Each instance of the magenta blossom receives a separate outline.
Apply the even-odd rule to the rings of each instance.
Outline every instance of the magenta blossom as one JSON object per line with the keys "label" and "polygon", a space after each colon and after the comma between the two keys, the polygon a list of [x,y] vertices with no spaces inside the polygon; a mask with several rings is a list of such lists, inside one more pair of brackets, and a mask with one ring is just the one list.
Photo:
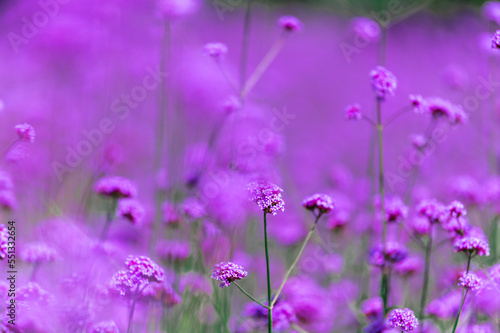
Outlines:
{"label": "magenta blossom", "polygon": [[26,123],[22,124],[15,125],[15,129],[19,138],[19,139],[32,143],[34,143],[35,137],[36,136],[34,128],[30,125]]}
{"label": "magenta blossom", "polygon": [[212,271],[211,278],[220,281],[220,286],[221,288],[230,286],[231,282],[242,279],[247,276],[248,272],[242,267],[234,263],[230,262],[222,262],[215,265]]}
{"label": "magenta blossom", "polygon": [[281,192],[284,191],[276,185],[269,182],[252,182],[246,187],[250,194],[250,200],[258,204],[261,210],[262,210],[266,213],[276,215],[277,211],[284,211],[285,204],[282,198]]}

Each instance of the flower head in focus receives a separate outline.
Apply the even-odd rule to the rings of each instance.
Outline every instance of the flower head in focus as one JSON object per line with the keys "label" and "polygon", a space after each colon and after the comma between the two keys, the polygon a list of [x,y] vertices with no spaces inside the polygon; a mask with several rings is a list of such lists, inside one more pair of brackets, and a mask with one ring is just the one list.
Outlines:
{"label": "flower head in focus", "polygon": [[403,308],[401,309],[396,309],[392,310],[388,317],[388,321],[391,327],[400,329],[404,332],[410,331],[416,329],[418,325],[418,320],[414,314],[413,311],[407,308]]}
{"label": "flower head in focus", "polygon": [[220,286],[221,288],[230,286],[231,282],[242,279],[247,276],[248,272],[242,267],[232,262],[222,262],[215,265],[212,271],[211,278],[216,279],[214,280],[220,281]]}
{"label": "flower head in focus", "polygon": [[258,204],[258,205],[263,212],[276,215],[277,211],[284,211],[285,204],[282,198],[282,189],[276,185],[269,182],[256,181],[249,184],[246,187],[250,194],[250,200]]}
{"label": "flower head in focus", "polygon": [[488,242],[485,240],[475,237],[466,236],[455,241],[454,246],[454,252],[464,252],[471,256],[477,255],[482,256],[490,256],[490,250]]}
{"label": "flower head in focus", "polygon": [[482,286],[482,282],[481,280],[475,273],[471,272],[467,273],[465,272],[459,277],[457,285],[463,287],[472,291],[478,291]]}

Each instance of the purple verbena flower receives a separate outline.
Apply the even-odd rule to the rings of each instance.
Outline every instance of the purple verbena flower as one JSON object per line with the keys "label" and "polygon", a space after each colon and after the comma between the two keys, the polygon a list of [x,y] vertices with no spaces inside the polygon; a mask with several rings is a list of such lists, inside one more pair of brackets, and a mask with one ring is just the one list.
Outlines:
{"label": "purple verbena flower", "polygon": [[383,301],[381,297],[375,297],[363,301],[361,304],[361,312],[369,319],[374,319],[380,317],[383,313]]}
{"label": "purple verbena flower", "polygon": [[102,321],[97,323],[92,326],[89,332],[90,333],[119,333],[118,327],[116,325],[114,321],[110,320],[106,321]]}
{"label": "purple verbena flower", "polygon": [[388,321],[391,327],[400,329],[405,332],[413,330],[417,328],[418,324],[418,320],[414,314],[413,311],[407,308],[403,308],[401,309],[396,309],[392,310],[388,317]]}
{"label": "purple verbena flower", "polygon": [[224,57],[227,54],[228,50],[227,46],[225,44],[217,42],[213,42],[215,43],[209,43],[204,46],[203,50],[204,54],[211,57],[216,59],[220,59]]}
{"label": "purple verbena flower", "polygon": [[7,255],[8,247],[8,241],[9,233],[7,225],[3,224],[0,224],[0,259],[5,259]]}
{"label": "purple verbena flower", "polygon": [[492,39],[492,48],[496,49],[500,49],[500,30],[498,30],[493,34]]}
{"label": "purple verbena flower", "polygon": [[481,280],[475,273],[471,272],[467,273],[465,272],[459,277],[458,282],[458,286],[459,286],[463,287],[472,291],[476,291],[480,289],[482,285],[482,281]]}
{"label": "purple verbena flower", "polygon": [[410,136],[412,146],[419,150],[425,147],[428,141],[428,140],[425,135],[421,134],[414,134]]}
{"label": "purple verbena flower", "polygon": [[382,245],[379,245],[373,248],[369,256],[369,264],[380,267],[397,263],[403,260],[407,257],[408,253],[407,249],[402,245],[396,242],[390,241],[386,243],[385,254],[384,253]]}
{"label": "purple verbena flower", "polygon": [[422,268],[422,261],[420,258],[416,257],[410,257],[401,261],[394,265],[394,271],[399,275],[404,277],[408,277],[416,274],[420,272]]}
{"label": "purple verbena flower", "polygon": [[248,272],[242,267],[234,263],[230,262],[222,262],[215,265],[212,271],[211,278],[220,281],[220,286],[221,288],[230,286],[231,282],[242,279],[247,276]]}
{"label": "purple verbena flower", "polygon": [[257,181],[259,182],[253,182],[247,185],[246,187],[250,194],[250,200],[258,204],[261,210],[262,210],[266,213],[276,215],[277,211],[284,211],[285,204],[282,198],[282,189],[276,185],[269,182]]}
{"label": "purple verbena flower", "polygon": [[427,218],[430,223],[437,223],[441,222],[440,218],[445,210],[447,208],[443,204],[438,201],[434,199],[423,199],[417,206],[417,213]]}
{"label": "purple verbena flower", "polygon": [[137,200],[131,199],[120,199],[118,202],[117,212],[117,216],[121,217],[130,221],[132,224],[139,225],[142,223],[145,213],[143,206]]}
{"label": "purple verbena flower", "polygon": [[147,284],[150,282],[163,282],[165,279],[164,270],[159,266],[152,260],[148,257],[144,256],[139,256],[129,255],[125,261],[125,265],[128,269],[128,272],[133,279],[140,282],[142,284]]}
{"label": "purple verbena flower", "polygon": [[26,123],[22,124],[19,124],[14,127],[19,138],[19,139],[32,143],[34,143],[35,137],[36,136],[34,128],[30,125]]}
{"label": "purple verbena flower", "polygon": [[192,219],[192,220],[196,220],[206,216],[207,213],[204,206],[201,204],[199,200],[195,198],[190,197],[185,199],[180,208],[182,214]]}
{"label": "purple verbena flower", "polygon": [[471,256],[477,255],[482,256],[490,256],[490,250],[488,242],[485,240],[475,237],[466,236],[455,241],[454,246],[454,252],[464,252]]}
{"label": "purple verbena flower", "polygon": [[413,108],[413,111],[418,114],[422,114],[428,111],[427,108],[427,103],[425,99],[420,95],[409,95],[410,102]]}
{"label": "purple verbena flower", "polygon": [[0,207],[4,210],[8,211],[15,210],[17,207],[17,200],[15,196],[13,191],[9,190],[1,190],[0,193]]}
{"label": "purple verbena flower", "polygon": [[20,254],[20,257],[23,261],[35,264],[49,262],[56,260],[57,256],[57,251],[53,248],[44,243],[31,243],[24,248]]}
{"label": "purple verbena flower", "polygon": [[378,100],[384,101],[388,96],[393,96],[397,87],[397,80],[393,73],[389,71],[385,68],[381,66],[378,66],[370,72],[371,84],[374,91]]}
{"label": "purple verbena flower", "polygon": [[346,107],[345,110],[345,118],[348,120],[360,120],[362,117],[361,108],[359,104],[355,103],[356,104],[351,104]]}
{"label": "purple verbena flower", "polygon": [[175,227],[181,224],[181,218],[178,213],[174,205],[170,202],[167,201],[162,204],[162,206],[163,222],[168,226],[173,226]]}
{"label": "purple verbena flower", "polygon": [[426,99],[427,109],[431,116],[436,119],[441,118],[447,119],[449,123],[453,125],[466,123],[468,117],[460,106],[454,105],[450,102],[441,98],[437,97],[431,97]]}
{"label": "purple verbena flower", "polygon": [[298,32],[302,30],[303,26],[301,21],[297,18],[293,16],[282,16],[278,21],[278,25],[286,31],[293,32]]}
{"label": "purple verbena flower", "polygon": [[302,205],[304,207],[308,210],[310,210],[320,215],[331,212],[335,208],[333,201],[331,197],[325,194],[315,194],[308,197],[303,200]]}
{"label": "purple verbena flower", "polygon": [[137,190],[130,180],[123,177],[104,177],[99,180],[95,185],[95,189],[96,193],[104,196],[116,198],[129,198],[137,196]]}
{"label": "purple verbena flower", "polygon": [[483,4],[482,9],[482,13],[484,18],[489,21],[493,22],[497,24],[500,24],[500,2],[496,1],[488,1]]}
{"label": "purple verbena flower", "polygon": [[373,43],[378,41],[380,34],[380,28],[379,24],[375,21],[369,18],[365,17],[356,17],[351,20],[351,26],[353,31],[356,36],[366,42]]}
{"label": "purple verbena flower", "polygon": [[417,216],[411,221],[410,228],[414,234],[418,236],[429,235],[431,230],[431,224],[427,218],[422,216]]}

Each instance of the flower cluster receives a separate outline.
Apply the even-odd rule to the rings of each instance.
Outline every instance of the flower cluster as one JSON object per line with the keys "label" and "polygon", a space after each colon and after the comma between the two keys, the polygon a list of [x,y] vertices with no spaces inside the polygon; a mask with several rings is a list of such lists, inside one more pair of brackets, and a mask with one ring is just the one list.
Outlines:
{"label": "flower cluster", "polygon": [[315,194],[311,196],[304,199],[302,203],[302,206],[309,210],[315,212],[319,215],[323,214],[328,213],[334,209],[333,201],[331,197],[325,194]]}
{"label": "flower cluster", "polygon": [[116,325],[114,321],[110,320],[108,321],[104,321],[94,324],[91,328],[89,332],[90,333],[119,333],[118,327]]}
{"label": "flower cluster", "polygon": [[284,208],[285,204],[282,198],[282,189],[276,185],[269,182],[263,182],[259,181],[257,182],[253,182],[247,185],[246,187],[250,194],[250,200],[258,204],[261,210],[262,210],[266,213],[276,215],[278,210],[284,212]]}
{"label": "flower cluster", "polygon": [[23,250],[20,255],[20,257],[23,261],[31,263],[41,263],[54,261],[57,257],[57,251],[53,248],[44,243],[33,243],[27,245]]}
{"label": "flower cluster", "polygon": [[389,315],[388,321],[391,327],[400,329],[405,332],[413,330],[417,328],[418,324],[418,320],[414,314],[413,311],[407,308],[401,309],[393,309]]}
{"label": "flower cluster", "polygon": [[26,123],[22,124],[19,124],[14,127],[19,138],[19,139],[32,143],[34,143],[35,137],[36,136],[34,128],[30,125]]}
{"label": "flower cluster", "polygon": [[143,290],[150,282],[163,282],[165,279],[164,270],[160,267],[149,258],[144,256],[136,256],[130,255],[125,261],[126,270],[119,271],[113,275],[110,285],[111,289],[118,292],[122,295],[125,295],[131,293],[135,294]]}
{"label": "flower cluster", "polygon": [[242,267],[232,262],[222,262],[215,265],[212,271],[211,278],[216,279],[214,280],[220,281],[220,286],[221,288],[230,286],[231,282],[242,279],[247,276],[248,272]]}
{"label": "flower cluster", "polygon": [[106,177],[99,180],[95,185],[95,192],[101,195],[109,197],[117,198],[129,198],[137,196],[137,190],[130,180],[122,177]]}
{"label": "flower cluster", "polygon": [[212,43],[209,43],[204,46],[203,50],[204,54],[213,58],[219,59],[226,55],[228,51],[228,49],[226,45],[222,43],[216,42]]}
{"label": "flower cluster", "polygon": [[348,120],[360,120],[362,117],[361,108],[359,104],[350,104],[352,105],[348,105],[345,109],[345,118]]}
{"label": "flower cluster", "polygon": [[137,200],[133,199],[122,199],[118,201],[117,216],[121,217],[129,221],[134,224],[139,225],[142,223],[145,213],[145,211],[143,207]]}
{"label": "flower cluster", "polygon": [[301,21],[297,18],[293,16],[282,16],[278,21],[278,25],[283,29],[286,31],[293,32],[298,32],[302,30],[303,26]]}
{"label": "flower cluster", "polygon": [[482,287],[482,283],[481,279],[474,273],[472,272],[467,273],[465,272],[459,277],[458,282],[458,286],[461,286],[472,291],[476,291],[480,289]]}
{"label": "flower cluster", "polygon": [[490,256],[490,250],[488,242],[482,239],[476,237],[472,237],[466,236],[455,241],[454,246],[454,252],[464,252],[471,256],[477,255],[482,256]]}
{"label": "flower cluster", "polygon": [[393,73],[381,66],[378,66],[370,72],[371,84],[374,91],[377,97],[377,99],[383,101],[388,97],[394,95],[397,87],[397,80]]}

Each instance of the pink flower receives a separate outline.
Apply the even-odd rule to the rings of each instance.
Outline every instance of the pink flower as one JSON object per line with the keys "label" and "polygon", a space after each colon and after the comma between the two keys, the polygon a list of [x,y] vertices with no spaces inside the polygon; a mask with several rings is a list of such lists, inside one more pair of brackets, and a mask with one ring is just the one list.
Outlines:
{"label": "pink flower", "polygon": [[482,282],[481,280],[475,273],[471,272],[468,273],[464,272],[458,280],[458,286],[461,286],[472,291],[478,291],[482,286]]}
{"label": "pink flower", "polygon": [[282,16],[278,21],[278,25],[286,31],[293,32],[298,32],[302,30],[303,26],[301,22],[298,18],[291,16]]}
{"label": "pink flower", "polygon": [[370,72],[371,84],[374,91],[376,95],[378,100],[384,101],[388,96],[393,96],[397,87],[397,80],[393,73],[388,70],[384,67],[378,66]]}
{"label": "pink flower", "polygon": [[360,120],[362,117],[362,115],[360,111],[361,108],[359,104],[350,104],[352,105],[348,105],[345,110],[345,118],[348,120]]}
{"label": "pink flower", "polygon": [[454,242],[454,252],[464,252],[471,256],[475,255],[484,256],[490,256],[490,250],[488,242],[479,238],[475,237],[463,237]]}
{"label": "pink flower", "polygon": [[410,331],[416,329],[418,325],[418,320],[415,316],[412,310],[406,308],[401,309],[396,309],[392,310],[388,317],[388,321],[391,327],[400,329],[404,332]]}
{"label": "pink flower", "polygon": [[34,143],[35,137],[35,132],[34,128],[30,125],[26,123],[22,124],[15,125],[15,129],[20,139],[31,143]]}
{"label": "pink flower", "polygon": [[274,184],[267,182],[257,181],[259,182],[253,182],[247,185],[247,189],[250,193],[250,200],[258,204],[261,210],[267,213],[272,213],[270,214],[276,215],[277,211],[284,211],[285,204],[282,198],[281,192],[283,191],[281,188]]}
{"label": "pink flower", "polygon": [[500,30],[498,30],[493,34],[492,39],[492,48],[496,49],[500,49]]}
{"label": "pink flower", "polygon": [[95,191],[99,194],[105,196],[116,198],[129,198],[137,196],[137,190],[130,180],[122,177],[106,177],[100,179],[95,185]]}
{"label": "pink flower", "polygon": [[222,58],[223,57],[227,54],[228,50],[227,46],[225,44],[217,42],[213,42],[215,43],[209,43],[204,46],[203,50],[204,54],[213,58],[218,59]]}
{"label": "pink flower", "polygon": [[114,321],[110,320],[108,321],[102,321],[93,325],[89,332],[90,333],[119,333],[118,327],[116,325]]}
{"label": "pink flower", "polygon": [[145,213],[143,206],[136,200],[132,199],[122,199],[118,201],[117,214],[120,217],[124,218],[128,220],[132,223],[137,225],[142,223]]}
{"label": "pink flower", "polygon": [[333,201],[329,195],[323,194],[315,194],[303,200],[302,205],[305,208],[314,212],[317,211],[318,215],[328,213],[334,209]]}
{"label": "pink flower", "polygon": [[221,288],[230,286],[231,282],[242,279],[247,276],[248,272],[242,267],[234,263],[230,262],[222,262],[214,266],[212,271],[211,278],[220,281],[220,286]]}
{"label": "pink flower", "polygon": [[50,262],[56,260],[57,256],[56,250],[44,243],[33,243],[26,246],[22,252],[21,251],[20,257],[23,261],[31,263],[41,263]]}

